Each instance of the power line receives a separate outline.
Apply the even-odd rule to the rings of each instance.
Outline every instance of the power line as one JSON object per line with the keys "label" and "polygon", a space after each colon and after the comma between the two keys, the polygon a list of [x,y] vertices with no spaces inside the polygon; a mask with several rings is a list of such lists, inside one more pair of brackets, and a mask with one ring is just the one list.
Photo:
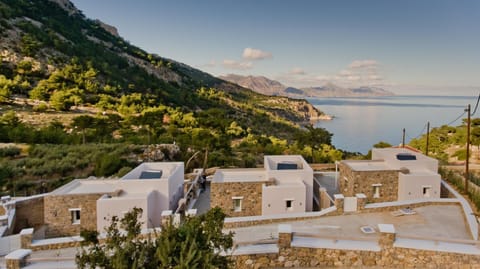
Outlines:
{"label": "power line", "polygon": [[467,112],[468,111],[464,111],[464,112],[457,117],[457,118],[450,122],[445,125],[451,125],[452,124],[464,116]]}
{"label": "power line", "polygon": [[423,133],[427,127],[427,124],[425,124],[422,129],[417,136],[414,137],[410,136],[407,132],[406,135],[409,140],[418,139],[421,135],[422,137]]}
{"label": "power line", "polygon": [[479,103],[480,99],[480,93],[477,99],[477,100],[473,113],[471,113],[471,117],[472,116],[476,113]]}

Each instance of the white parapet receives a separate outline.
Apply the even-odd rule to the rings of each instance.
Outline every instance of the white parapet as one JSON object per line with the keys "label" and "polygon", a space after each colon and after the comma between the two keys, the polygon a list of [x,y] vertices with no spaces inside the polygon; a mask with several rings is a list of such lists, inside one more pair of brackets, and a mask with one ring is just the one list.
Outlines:
{"label": "white parapet", "polygon": [[395,229],[393,224],[378,224],[378,228],[381,233],[390,233],[394,234],[395,233]]}

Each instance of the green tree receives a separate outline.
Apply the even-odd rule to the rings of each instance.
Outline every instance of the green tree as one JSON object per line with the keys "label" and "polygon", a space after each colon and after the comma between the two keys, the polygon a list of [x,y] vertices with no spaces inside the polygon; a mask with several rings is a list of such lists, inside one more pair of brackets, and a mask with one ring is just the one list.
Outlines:
{"label": "green tree", "polygon": [[68,111],[73,104],[72,100],[70,99],[71,95],[64,91],[57,90],[50,97],[50,102],[51,106],[57,110],[62,111]]}
{"label": "green tree", "polygon": [[82,135],[82,143],[85,144],[86,142],[86,131],[88,128],[92,128],[93,125],[95,121],[95,118],[92,117],[87,115],[82,115],[77,117],[76,117],[73,119],[72,126],[79,129]]}
{"label": "green tree", "polygon": [[11,96],[13,85],[13,81],[6,78],[4,75],[0,75],[0,103],[9,101]]}
{"label": "green tree", "polygon": [[314,150],[320,150],[322,144],[331,145],[331,140],[332,134],[323,128],[316,128],[311,125],[309,125],[305,127],[305,129],[298,132],[296,136],[296,140],[300,147],[304,147],[309,146],[311,149],[311,154],[312,158],[311,161],[314,162],[316,161],[315,158]]}
{"label": "green tree", "polygon": [[[388,148],[393,146],[387,142],[381,141],[373,145],[373,148]],[[372,155],[372,150],[369,150],[366,156],[365,155],[365,159],[371,159]]]}
{"label": "green tree", "polygon": [[99,244],[97,231],[83,231],[81,234],[84,239],[82,249],[76,257],[76,261],[79,268],[105,268],[109,269],[128,268],[229,268],[230,260],[228,256],[221,255],[221,252],[230,249],[233,244],[233,233],[223,234],[222,230],[225,214],[218,208],[212,209],[205,214],[198,216],[186,218],[180,225],[176,226],[171,223],[164,225],[159,233],[155,234],[155,238],[149,236],[141,238],[141,224],[138,220],[142,213],[142,209],[134,208],[133,210],[125,214],[123,218],[112,217],[111,224],[106,230],[106,239],[104,243]]}

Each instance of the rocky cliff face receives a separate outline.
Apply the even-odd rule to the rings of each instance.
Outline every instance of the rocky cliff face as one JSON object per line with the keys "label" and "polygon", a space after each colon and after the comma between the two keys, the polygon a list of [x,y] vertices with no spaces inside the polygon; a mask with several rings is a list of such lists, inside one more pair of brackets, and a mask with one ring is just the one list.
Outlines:
{"label": "rocky cliff face", "polygon": [[95,20],[99,25],[109,33],[113,35],[113,36],[120,37],[120,36],[116,27],[112,26],[97,19],[98,20]]}

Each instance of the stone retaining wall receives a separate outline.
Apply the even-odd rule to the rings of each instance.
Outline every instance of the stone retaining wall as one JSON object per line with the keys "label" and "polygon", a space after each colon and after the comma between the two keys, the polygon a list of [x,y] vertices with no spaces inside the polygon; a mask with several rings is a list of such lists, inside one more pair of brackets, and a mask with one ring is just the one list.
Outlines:
{"label": "stone retaining wall", "polygon": [[280,250],[279,254],[261,254],[233,256],[234,268],[240,269],[255,268],[299,267],[340,267],[345,268],[356,267],[361,268],[365,266],[408,268],[480,268],[480,256],[472,255],[422,250],[401,248],[397,248],[385,249],[379,252],[351,250],[325,249],[299,248],[284,248]]}
{"label": "stone retaining wall", "polygon": [[16,209],[15,216],[15,224],[14,233],[19,233],[22,229],[29,228],[34,228],[36,229],[44,225],[44,196],[39,196],[17,201],[16,201],[15,205]]}

